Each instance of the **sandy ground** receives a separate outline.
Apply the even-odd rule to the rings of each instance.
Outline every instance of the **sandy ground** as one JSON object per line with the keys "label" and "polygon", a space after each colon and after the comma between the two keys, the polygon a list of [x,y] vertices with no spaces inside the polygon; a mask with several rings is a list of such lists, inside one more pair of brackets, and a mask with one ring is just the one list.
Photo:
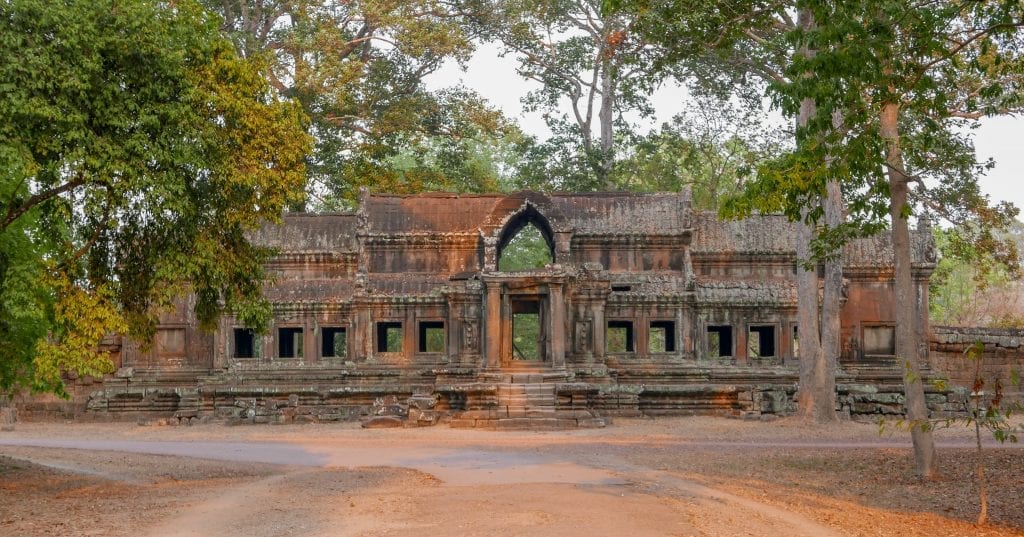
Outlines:
{"label": "sandy ground", "polygon": [[847,422],[823,431],[789,419],[766,423],[710,418],[676,418],[653,420],[619,420],[606,429],[553,432],[497,432],[436,428],[365,430],[351,424],[228,427],[214,424],[185,427],[144,427],[131,424],[19,423],[15,431],[0,433],[0,535],[223,536],[421,536],[425,535],[558,536],[906,535],[911,536],[1024,535],[1024,448],[987,442],[984,454],[989,480],[990,524],[978,528],[972,435],[962,430],[938,431],[941,480],[923,483],[915,479],[907,434],[879,435],[877,426]]}

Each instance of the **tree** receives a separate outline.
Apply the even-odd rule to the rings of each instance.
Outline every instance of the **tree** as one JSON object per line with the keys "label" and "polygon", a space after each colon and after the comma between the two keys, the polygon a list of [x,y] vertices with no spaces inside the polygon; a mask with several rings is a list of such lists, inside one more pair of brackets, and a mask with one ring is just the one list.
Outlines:
{"label": "tree", "polygon": [[[940,257],[935,271],[929,281],[929,305],[932,324],[959,326],[980,326],[1006,328],[1024,328],[1024,283],[1020,278],[1021,268],[1019,264],[1005,265],[989,253],[977,248],[960,249],[969,244],[957,245],[954,230],[935,229],[934,233]],[[1012,226],[1008,236],[996,236],[1001,241],[1008,238],[1018,251],[1024,246],[1024,224],[1017,220]]]}
{"label": "tree", "polygon": [[[789,161],[813,168],[815,162],[827,162],[841,169],[853,232],[880,227],[888,216],[894,253],[897,356],[905,368],[907,419],[922,425],[912,430],[918,474],[927,479],[935,475],[934,446],[922,384],[919,347],[923,337],[914,325],[919,301],[912,277],[912,246],[908,220],[917,205],[938,199],[967,199],[965,204],[930,203],[951,218],[973,217],[980,231],[997,227],[1017,213],[1012,207],[989,207],[977,187],[978,168],[971,145],[956,130],[964,121],[1019,109],[1021,84],[1020,37],[1021,6],[1017,3],[981,2],[915,2],[894,0],[883,2],[805,2],[801,4],[820,24],[793,35],[818,47],[815,55],[796,58],[792,72],[811,74],[777,92],[791,108],[803,99],[814,98],[819,111],[808,125],[810,132],[824,141],[820,144],[799,146]],[[820,238],[819,243],[842,241],[842,232]],[[928,189],[929,179],[940,179],[941,188]],[[831,119],[841,113],[843,123],[837,127]],[[832,153],[844,156],[839,162],[827,160]]]}
{"label": "tree", "polygon": [[0,5],[0,112],[6,120],[0,124],[0,345],[0,391],[9,392],[24,386],[63,393],[62,370],[97,376],[110,370],[110,358],[97,349],[102,337],[118,331],[145,339],[153,334],[157,314],[186,289],[196,294],[196,314],[204,327],[211,327],[223,311],[231,311],[250,326],[264,325],[270,312],[261,295],[262,263],[267,252],[248,244],[244,234],[267,220],[278,220],[284,205],[300,199],[304,178],[303,161],[310,146],[299,107],[275,98],[262,74],[261,58],[239,59],[230,43],[220,37],[216,20],[192,1],[104,3],[85,1],[14,0]]}
{"label": "tree", "polygon": [[760,164],[786,148],[786,132],[780,127],[767,122],[762,110],[711,95],[703,95],[695,98],[692,106],[662,125],[660,130],[634,140],[623,152],[625,156],[617,163],[612,179],[621,189],[637,191],[679,191],[686,187],[691,187],[694,208],[715,211],[720,208],[722,200],[738,194],[744,182]]}
{"label": "tree", "polygon": [[409,193],[424,190],[482,191],[491,189],[494,177],[485,178],[490,182],[466,184],[463,169],[444,167],[453,161],[427,157],[439,148],[451,153],[470,152],[474,140],[503,134],[511,127],[502,115],[473,92],[460,87],[429,91],[423,80],[448,60],[466,61],[474,48],[466,17],[480,10],[473,1],[417,0],[407,2],[296,0],[203,0],[224,17],[223,31],[232,37],[241,55],[268,55],[267,75],[281,96],[298,100],[310,119],[316,147],[308,162],[309,192],[316,209],[352,208],[361,186],[379,191]]}
{"label": "tree", "polygon": [[[515,0],[492,2],[475,18],[483,36],[501,41],[507,54],[513,54],[519,62],[518,72],[523,78],[541,83],[541,88],[528,94],[524,101],[527,111],[542,110],[553,137],[534,153],[533,157],[553,157],[548,162],[561,164],[562,180],[555,188],[571,190],[617,190],[612,177],[618,145],[632,132],[622,114],[630,110],[648,116],[653,112],[646,98],[667,74],[653,67],[660,50],[633,29],[638,19],[626,11],[602,11],[600,0]],[[567,101],[570,113],[560,112]]]}
{"label": "tree", "polygon": [[[721,213],[729,217],[745,217],[754,212],[784,212],[792,221],[801,222],[796,254],[798,261],[797,282],[800,359],[799,410],[809,421],[824,423],[835,421],[835,370],[840,347],[839,311],[842,289],[842,252],[837,242],[816,242],[823,247],[811,250],[816,233],[829,235],[849,231],[842,212],[842,193],[838,179],[843,168],[830,165],[837,159],[823,152],[816,162],[779,158],[759,168],[756,179],[745,183],[744,195],[728,200]],[[728,2],[640,2],[629,7],[642,14],[637,30],[666,48],[662,62],[681,64],[677,69],[702,91],[736,96],[746,101],[759,100],[758,88],[793,88],[810,79],[810,73],[795,67],[800,59],[814,58],[818,44],[798,37],[816,28],[816,19],[806,7],[789,2],[763,3],[739,0]],[[808,93],[782,104],[784,113],[794,121],[793,142],[796,147],[823,148],[822,137],[809,128],[818,116],[815,95]],[[817,264],[823,264],[825,276],[820,301]],[[842,115],[830,117],[829,127]]]}

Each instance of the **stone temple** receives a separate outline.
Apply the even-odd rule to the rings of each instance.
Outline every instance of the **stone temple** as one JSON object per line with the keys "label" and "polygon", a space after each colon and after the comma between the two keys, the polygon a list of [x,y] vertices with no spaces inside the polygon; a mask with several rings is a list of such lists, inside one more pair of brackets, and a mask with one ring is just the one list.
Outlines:
{"label": "stone temple", "polygon": [[[267,267],[274,278],[265,288],[275,315],[268,334],[256,334],[226,315],[212,334],[199,330],[184,298],[177,312],[163,317],[151,347],[126,339],[111,342],[119,372],[84,386],[85,413],[97,416],[165,416],[179,421],[212,418],[261,422],[318,421],[380,417],[407,425],[443,423],[467,427],[555,427],[600,426],[613,416],[711,414],[756,417],[793,412],[798,377],[799,337],[796,312],[794,226],[781,216],[756,217],[741,221],[720,221],[715,214],[691,209],[689,192],[676,193],[510,194],[431,194],[403,196],[362,193],[358,211],[350,214],[289,214],[282,225],[263,228],[252,239],[277,251]],[[851,242],[844,250],[844,295],[838,409],[846,415],[901,413],[901,371],[895,366],[892,255],[888,234]],[[501,270],[501,259],[515,236],[530,225],[540,232],[552,262],[535,270]],[[914,321],[920,333],[927,334],[927,283],[936,261],[929,231],[914,233],[913,265],[921,312]],[[953,410],[954,401],[941,394],[930,394],[933,411]]]}

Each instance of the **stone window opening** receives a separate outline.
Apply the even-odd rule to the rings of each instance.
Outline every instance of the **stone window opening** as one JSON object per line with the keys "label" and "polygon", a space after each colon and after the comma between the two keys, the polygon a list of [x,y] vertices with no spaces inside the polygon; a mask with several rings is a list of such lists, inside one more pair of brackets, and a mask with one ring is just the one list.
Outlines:
{"label": "stone window opening", "polygon": [[895,327],[890,325],[863,326],[863,352],[866,357],[877,356],[883,356],[888,357],[895,356],[896,352],[896,348]]}
{"label": "stone window opening", "polygon": [[443,321],[422,321],[419,323],[418,344],[418,352],[423,353],[443,353],[445,349],[445,326]]}
{"label": "stone window opening", "polygon": [[611,287],[612,292],[630,292],[632,289],[632,285],[620,284],[613,284]]}
{"label": "stone window opening", "polygon": [[648,351],[652,353],[670,353],[676,351],[675,338],[675,322],[668,320],[655,320],[650,322],[648,337]]}
{"label": "stone window opening", "polygon": [[793,326],[792,335],[792,341],[793,357],[799,357],[799,347],[798,330],[798,326]]}
{"label": "stone window opening", "polygon": [[732,327],[728,325],[712,325],[707,327],[707,332],[708,354],[713,357],[731,357],[733,354],[733,334]]}
{"label": "stone window opening", "polygon": [[609,320],[607,324],[606,340],[607,352],[612,353],[631,353],[635,350],[633,325],[632,321],[624,320]]}
{"label": "stone window opening", "polygon": [[553,234],[545,219],[531,205],[527,209],[514,216],[506,225],[500,237],[497,247],[497,267],[499,271],[523,271],[539,269],[554,262],[554,247]]}
{"label": "stone window opening", "polygon": [[376,334],[376,351],[382,353],[398,353],[403,351],[403,332],[402,323],[397,321],[391,321],[389,322],[378,322]]}
{"label": "stone window opening", "polygon": [[329,358],[334,357],[347,357],[347,332],[345,327],[321,327],[321,357]]}
{"label": "stone window opening", "polygon": [[255,331],[249,328],[233,328],[233,358],[255,358],[257,355],[256,336]]}
{"label": "stone window opening", "polygon": [[750,325],[748,333],[748,350],[750,358],[764,358],[775,357],[777,353],[776,346],[775,325]]}
{"label": "stone window opening", "polygon": [[303,357],[303,329],[300,327],[282,327],[278,329],[278,358],[299,358]]}

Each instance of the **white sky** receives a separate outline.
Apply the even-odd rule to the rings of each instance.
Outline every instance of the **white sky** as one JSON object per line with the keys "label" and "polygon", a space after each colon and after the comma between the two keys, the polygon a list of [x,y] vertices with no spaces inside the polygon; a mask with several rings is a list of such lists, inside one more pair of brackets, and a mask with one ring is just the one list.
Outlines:
{"label": "white sky", "polygon": [[[524,131],[542,138],[550,134],[539,113],[523,114],[520,98],[529,91],[538,87],[536,83],[525,80],[515,73],[515,61],[513,57],[500,58],[495,45],[486,44],[479,47],[464,72],[451,61],[428,81],[429,86],[436,88],[455,85],[460,83],[484,96],[508,116],[517,120]],[[975,144],[980,161],[992,157],[997,166],[981,179],[982,190],[991,196],[993,201],[1010,201],[1024,212],[1024,176],[1024,143],[1016,137],[1024,134],[1024,117],[1005,117],[985,120],[975,132]],[[649,126],[656,127],[680,111],[685,104],[682,89],[675,87],[664,87],[651,96],[657,115]]]}

